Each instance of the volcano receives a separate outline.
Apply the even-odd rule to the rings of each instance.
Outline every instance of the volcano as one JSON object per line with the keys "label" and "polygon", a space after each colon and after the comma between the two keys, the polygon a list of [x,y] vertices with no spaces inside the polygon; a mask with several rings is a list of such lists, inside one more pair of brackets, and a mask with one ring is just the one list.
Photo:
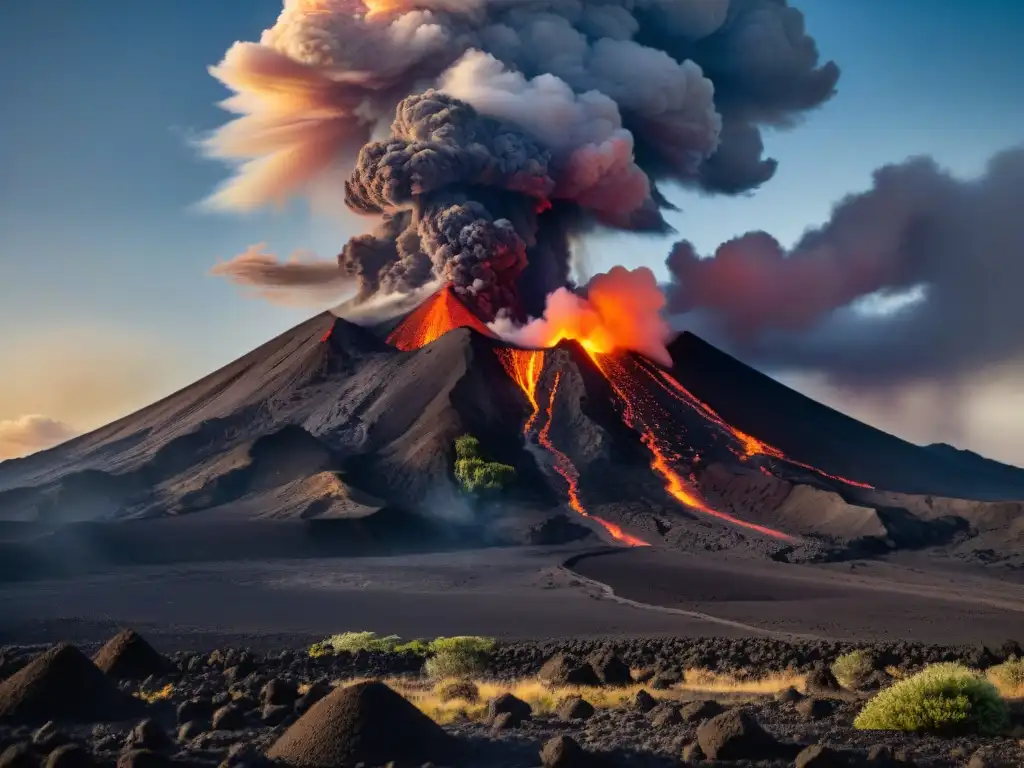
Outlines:
{"label": "volcano", "polygon": [[[171,540],[191,522],[239,526],[239,545],[272,555],[279,533],[264,542],[257,533],[273,522],[300,521],[308,547],[354,554],[447,546],[544,543],[591,536],[615,545],[710,549],[747,547],[777,559],[839,557],[904,548],[938,547],[952,553],[1012,557],[1023,534],[1024,471],[959,451],[915,446],[818,404],[685,332],[670,345],[671,367],[628,352],[596,353],[568,340],[547,349],[522,349],[498,339],[447,287],[392,327],[362,327],[327,313],[312,318],[209,376],[130,416],[45,452],[0,464],[0,521],[28,526],[56,540],[84,529],[98,550],[116,550],[116,522],[154,525]],[[453,482],[454,440],[465,433],[477,437],[489,460],[513,466],[516,480],[501,494],[470,498]],[[11,550],[8,563],[35,556]]]}

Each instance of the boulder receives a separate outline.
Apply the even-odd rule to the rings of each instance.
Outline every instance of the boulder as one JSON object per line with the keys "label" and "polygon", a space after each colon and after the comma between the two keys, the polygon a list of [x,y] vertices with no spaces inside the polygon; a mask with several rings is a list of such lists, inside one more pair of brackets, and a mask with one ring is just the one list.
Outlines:
{"label": "boulder", "polygon": [[557,654],[551,658],[543,665],[538,673],[538,677],[544,682],[552,686],[596,686],[601,682],[591,665],[578,663],[565,654]]}
{"label": "boulder", "polygon": [[172,669],[170,663],[148,643],[141,635],[130,629],[125,629],[109,640],[93,657],[93,661],[98,668],[106,674],[116,679],[129,679],[141,681],[152,676],[160,677]]}
{"label": "boulder", "polygon": [[568,736],[562,735],[553,738],[546,742],[539,754],[544,768],[590,768],[592,763],[583,749],[575,740]]}
{"label": "boulder", "polygon": [[734,709],[716,716],[702,724],[697,730],[697,739],[704,754],[711,760],[763,759],[787,756],[792,750],[781,744],[772,736],[747,712],[741,709]]}

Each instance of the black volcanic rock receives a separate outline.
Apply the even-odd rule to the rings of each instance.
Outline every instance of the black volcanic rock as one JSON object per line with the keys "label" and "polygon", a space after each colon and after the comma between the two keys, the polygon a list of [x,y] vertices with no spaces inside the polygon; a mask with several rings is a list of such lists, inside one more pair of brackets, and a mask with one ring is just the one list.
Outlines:
{"label": "black volcanic rock", "polygon": [[741,709],[737,709],[720,714],[701,725],[697,732],[697,739],[703,752],[710,760],[721,760],[764,759],[784,755],[789,750],[766,731],[762,727],[753,716]]}
{"label": "black volcanic rock", "polygon": [[97,667],[111,677],[122,679],[144,680],[150,676],[160,676],[168,671],[169,665],[166,659],[160,654],[142,637],[132,629],[125,629],[110,639],[93,657],[93,661]]}
{"label": "black volcanic rock", "polygon": [[595,686],[601,683],[594,669],[590,664],[580,663],[565,654],[556,654],[543,665],[538,673],[538,677],[544,682],[554,686]]}
{"label": "black volcanic rock", "polygon": [[124,719],[140,714],[144,709],[142,702],[120,691],[82,652],[70,644],[60,644],[43,653],[21,670],[0,684],[0,719],[24,723],[44,723],[48,721],[100,722]]}
{"label": "black volcanic rock", "polygon": [[397,693],[381,682],[369,681],[338,689],[317,703],[297,721],[272,745],[266,754],[270,758],[290,765],[316,768],[355,764],[380,765],[393,761],[400,761],[418,765],[431,761],[443,763],[451,759],[455,753],[455,742],[442,729]]}

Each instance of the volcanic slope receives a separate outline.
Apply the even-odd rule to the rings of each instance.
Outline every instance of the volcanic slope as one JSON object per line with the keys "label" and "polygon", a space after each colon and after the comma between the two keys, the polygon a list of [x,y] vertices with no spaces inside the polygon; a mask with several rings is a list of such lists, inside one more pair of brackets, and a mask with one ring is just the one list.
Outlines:
{"label": "volcanic slope", "polygon": [[[283,519],[342,524],[351,550],[388,540],[523,543],[595,535],[627,545],[660,544],[689,549],[729,549],[748,544],[777,556],[786,551],[869,551],[938,545],[966,555],[976,550],[1019,551],[1020,498],[1024,498],[1024,472],[999,465],[979,474],[979,458],[912,446],[814,403],[687,334],[672,344],[674,366],[667,371],[634,354],[590,355],[572,341],[548,350],[521,350],[499,341],[445,288],[387,332],[387,337],[327,314],[313,318],[184,390],[111,425],[30,458],[0,463],[0,520],[58,523],[87,520],[161,518],[160,527],[186,520],[263,522]],[[472,503],[454,490],[453,440],[465,432],[479,437],[487,459],[514,465],[518,479],[503,497]]]}

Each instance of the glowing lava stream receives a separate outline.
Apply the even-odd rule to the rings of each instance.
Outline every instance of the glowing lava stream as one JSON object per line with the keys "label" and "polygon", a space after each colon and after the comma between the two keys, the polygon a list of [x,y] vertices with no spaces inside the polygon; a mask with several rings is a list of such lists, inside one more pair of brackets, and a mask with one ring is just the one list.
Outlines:
{"label": "glowing lava stream", "polygon": [[[646,547],[650,544],[623,531],[620,527],[601,518],[588,513],[580,500],[578,471],[569,457],[554,446],[550,438],[550,430],[553,419],[554,405],[561,374],[557,372],[550,394],[547,409],[547,420],[537,437],[541,445],[554,458],[554,468],[567,484],[570,507],[577,513],[600,524],[614,539],[630,547]],[[536,395],[536,390],[543,367],[545,356],[544,350],[530,350],[509,348],[495,351],[507,373],[525,393],[532,407],[532,412],[524,426],[524,435],[529,435],[540,413],[540,408]]]}
{"label": "glowing lava stream", "polygon": [[494,337],[489,328],[458,299],[450,285],[446,285],[421,305],[396,327],[387,338],[387,343],[402,351],[408,352],[417,350],[435,341],[450,331],[463,327],[469,327],[485,336]]}
{"label": "glowing lava stream", "polygon": [[[715,411],[697,398],[672,376],[663,370],[659,370],[660,380],[645,366],[641,366],[642,370],[675,399],[693,409],[733,436],[743,447],[743,454],[737,454],[742,461],[757,455],[761,455],[782,461],[808,470],[827,478],[860,488],[873,489],[871,485],[851,480],[840,476],[827,473],[813,466],[793,459],[787,456],[780,450],[730,425]],[[666,381],[672,389],[665,386]]]}
{"label": "glowing lava stream", "polygon": [[638,402],[637,398],[631,398],[621,380],[627,378],[618,363],[608,356],[592,354],[594,362],[623,404],[623,419],[627,426],[640,432],[642,442],[652,454],[651,468],[665,480],[666,491],[678,501],[687,506],[700,512],[738,526],[793,544],[797,539],[782,532],[737,518],[727,513],[711,509],[672,467],[672,463],[679,458],[661,443],[649,424],[639,418],[636,406]]}

